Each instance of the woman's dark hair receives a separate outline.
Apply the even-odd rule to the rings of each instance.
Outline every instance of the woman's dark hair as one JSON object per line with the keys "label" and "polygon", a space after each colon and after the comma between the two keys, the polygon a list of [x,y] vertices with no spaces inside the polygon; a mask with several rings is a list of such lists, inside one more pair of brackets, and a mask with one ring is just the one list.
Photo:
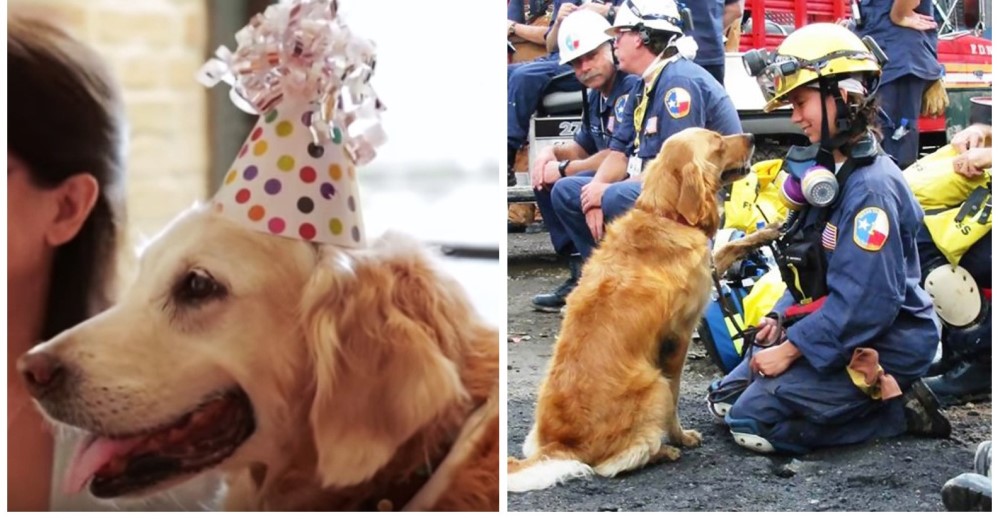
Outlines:
{"label": "woman's dark hair", "polygon": [[866,101],[864,96],[854,93],[848,93],[847,98],[847,102],[853,112],[853,116],[857,122],[854,126],[855,130],[850,137],[849,141],[854,142],[866,133],[871,132],[875,137],[875,141],[881,141],[882,137],[882,133],[879,115],[880,104],[877,96],[872,96]]}
{"label": "woman's dark hair", "polygon": [[40,18],[11,12],[8,19],[8,151],[23,161],[32,184],[40,188],[54,188],[73,175],[86,172],[94,176],[100,189],[97,202],[76,236],[55,251],[41,339],[47,339],[73,326],[109,306],[116,272],[117,252],[124,220],[123,185],[127,132],[121,95],[109,69],[95,52],[63,30]]}

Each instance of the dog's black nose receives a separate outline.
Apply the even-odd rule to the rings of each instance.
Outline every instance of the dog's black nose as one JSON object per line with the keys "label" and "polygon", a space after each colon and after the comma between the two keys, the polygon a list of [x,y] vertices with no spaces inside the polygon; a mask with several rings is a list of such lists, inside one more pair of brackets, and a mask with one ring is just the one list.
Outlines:
{"label": "dog's black nose", "polygon": [[65,371],[62,365],[54,355],[42,352],[24,354],[18,361],[18,369],[26,382],[30,394],[36,398],[40,398],[59,386],[64,379]]}

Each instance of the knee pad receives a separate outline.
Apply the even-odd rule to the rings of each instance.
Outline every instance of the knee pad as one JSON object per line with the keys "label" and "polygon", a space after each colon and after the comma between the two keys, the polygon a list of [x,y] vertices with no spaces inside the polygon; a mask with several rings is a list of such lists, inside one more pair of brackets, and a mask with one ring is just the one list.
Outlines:
{"label": "knee pad", "polygon": [[925,290],[929,293],[932,298],[935,310],[944,323],[953,327],[965,327],[975,323],[981,316],[984,305],[983,297],[972,275],[963,267],[946,264],[933,269],[927,276],[924,285]]}

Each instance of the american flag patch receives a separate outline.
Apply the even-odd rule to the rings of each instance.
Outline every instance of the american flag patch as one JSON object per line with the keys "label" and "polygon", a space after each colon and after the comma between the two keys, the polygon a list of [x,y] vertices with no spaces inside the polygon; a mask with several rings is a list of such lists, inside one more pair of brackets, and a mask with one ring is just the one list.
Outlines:
{"label": "american flag patch", "polygon": [[831,251],[835,249],[837,241],[837,227],[828,222],[822,234],[822,243],[823,247]]}

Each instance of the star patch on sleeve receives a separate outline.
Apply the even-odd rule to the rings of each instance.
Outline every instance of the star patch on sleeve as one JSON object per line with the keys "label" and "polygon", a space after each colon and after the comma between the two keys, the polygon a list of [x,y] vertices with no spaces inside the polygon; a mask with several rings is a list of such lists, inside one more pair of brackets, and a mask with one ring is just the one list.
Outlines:
{"label": "star patch on sleeve", "polygon": [[628,94],[625,94],[618,97],[614,105],[614,117],[619,123],[624,118],[625,114],[625,106],[628,99]]}
{"label": "star patch on sleeve", "polygon": [[673,119],[679,119],[687,116],[691,108],[691,97],[688,91],[683,88],[677,87],[667,91],[664,100],[667,111]]}
{"label": "star patch on sleeve", "polygon": [[866,207],[858,212],[854,220],[853,241],[861,248],[868,251],[879,251],[885,243],[888,237],[889,229],[889,222],[887,214],[881,209],[877,207]]}

